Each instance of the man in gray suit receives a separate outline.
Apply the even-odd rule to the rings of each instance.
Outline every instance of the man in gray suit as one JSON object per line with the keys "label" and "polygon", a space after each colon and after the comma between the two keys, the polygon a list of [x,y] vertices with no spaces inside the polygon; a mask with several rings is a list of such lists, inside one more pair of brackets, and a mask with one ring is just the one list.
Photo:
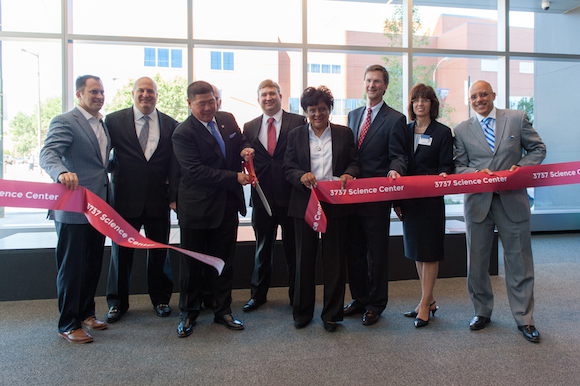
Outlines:
{"label": "man in gray suit", "polygon": [[[505,273],[508,297],[513,316],[525,339],[535,343],[539,342],[540,336],[534,325],[533,312],[534,303],[533,292],[534,277],[531,245],[530,214],[529,202],[526,189],[505,191],[465,194],[464,207],[468,261],[468,292],[473,303],[475,315],[470,323],[471,330],[480,330],[489,323],[493,307],[493,294],[488,271],[495,226],[504,249]],[[515,171],[518,167],[541,164],[546,154],[546,147],[523,111],[496,109],[493,104],[495,95],[490,84],[484,81],[478,81],[471,86],[469,95],[470,105],[476,113],[475,117],[461,123],[454,128],[456,153],[455,157],[456,173],[470,173],[479,172],[493,175],[494,171],[504,170]]]}
{"label": "man in gray suit", "polygon": [[[109,134],[99,112],[104,102],[104,89],[100,78],[90,75],[78,77],[76,84],[76,94],[79,104],[71,111],[56,117],[51,121],[46,140],[40,154],[40,166],[56,181],[73,190],[83,186],[106,201],[109,195],[109,182],[107,173],[108,155],[111,147]],[[60,316],[58,326],[59,336],[72,343],[92,343],[93,339],[82,327],[94,330],[107,329],[107,324],[96,319],[94,298],[101,270],[105,237],[91,226],[84,214],[61,211],[50,212],[50,217],[54,219],[58,238],[56,249],[57,273],[57,288]]]}

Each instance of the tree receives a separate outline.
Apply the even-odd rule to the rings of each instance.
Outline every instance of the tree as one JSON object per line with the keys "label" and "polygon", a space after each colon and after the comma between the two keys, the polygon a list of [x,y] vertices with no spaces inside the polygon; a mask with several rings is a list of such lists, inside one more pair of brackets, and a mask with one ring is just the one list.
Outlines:
{"label": "tree", "polygon": [[531,124],[533,125],[534,121],[534,98],[532,97],[526,98],[528,97],[524,97],[517,102],[516,109],[525,111],[527,114]]}
{"label": "tree", "polygon": [[[398,111],[404,112],[406,109],[406,103],[408,96],[402,94],[403,71],[402,62],[402,58],[398,56],[383,56],[382,59],[390,75],[389,86],[383,98],[388,105]],[[383,32],[389,41],[389,47],[399,47],[402,45],[403,27],[403,10],[402,6],[396,6],[392,18],[385,20]],[[437,65],[414,65],[413,70],[413,85],[420,83],[431,86],[437,91],[437,85],[432,78]],[[413,6],[412,25],[413,47],[420,47],[430,45],[428,32],[422,35],[415,35],[422,27],[421,20],[419,15],[418,8]],[[441,121],[451,127],[455,126],[450,118],[450,114],[456,109],[441,102],[440,110]],[[413,61],[414,63],[418,60],[414,57]]]}
{"label": "tree", "polygon": [[[180,122],[186,119],[188,114],[187,95],[187,80],[181,77],[177,77],[167,80],[161,78],[160,74],[156,74],[153,78],[157,85],[159,97],[157,103],[158,110],[172,117]],[[132,91],[135,80],[130,78],[127,83],[122,86],[117,92],[110,103],[107,104],[106,111],[111,112],[130,107],[133,105]]]}
{"label": "tree", "polygon": [[[10,123],[9,133],[11,138],[15,145],[15,154],[21,156],[25,156],[38,151],[38,139],[37,104],[34,108],[35,113],[28,115],[19,111]],[[49,125],[51,120],[62,112],[62,103],[60,97],[51,97],[41,104],[41,144],[46,137]]]}

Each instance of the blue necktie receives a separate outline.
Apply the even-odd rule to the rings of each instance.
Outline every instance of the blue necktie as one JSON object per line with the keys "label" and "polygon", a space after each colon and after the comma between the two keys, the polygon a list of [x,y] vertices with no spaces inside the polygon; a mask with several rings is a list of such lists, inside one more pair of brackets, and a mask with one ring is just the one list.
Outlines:
{"label": "blue necktie", "polygon": [[226,156],[225,144],[221,135],[217,130],[213,121],[208,122],[208,126],[210,129],[212,134],[215,138],[217,141],[224,156],[225,158]]}
{"label": "blue necktie", "polygon": [[484,125],[484,134],[492,152],[494,152],[495,144],[495,134],[493,129],[491,125],[493,118],[489,117],[488,117],[483,120],[482,121]]}

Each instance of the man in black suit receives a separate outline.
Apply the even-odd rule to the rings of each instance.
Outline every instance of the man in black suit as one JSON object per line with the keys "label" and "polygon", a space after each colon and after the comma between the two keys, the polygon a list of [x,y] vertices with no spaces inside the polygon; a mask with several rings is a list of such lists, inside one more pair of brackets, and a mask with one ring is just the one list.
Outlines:
{"label": "man in black suit", "polygon": [[180,256],[180,298],[179,305],[182,312],[182,319],[177,328],[178,337],[185,337],[191,335],[195,321],[200,312],[202,283],[205,276],[208,281],[216,301],[214,322],[221,324],[232,330],[243,330],[243,324],[231,314],[231,297],[233,270],[232,266],[237,237],[238,219],[238,212],[244,215],[246,210],[242,187],[249,183],[249,175],[241,172],[241,159],[253,156],[254,151],[240,130],[233,116],[224,112],[216,112],[216,101],[212,87],[208,82],[196,81],[188,86],[188,102],[192,115],[177,127],[172,137],[175,154],[181,167],[181,177],[178,195],[178,217],[181,230],[181,244],[182,248],[214,256],[222,259],[226,263],[220,277],[214,269],[204,269],[204,264],[185,255]]}
{"label": "man in black suit", "polygon": [[252,189],[251,204],[253,208],[252,221],[256,239],[255,264],[251,284],[251,299],[244,305],[244,312],[253,311],[266,302],[267,293],[270,286],[274,248],[279,224],[282,229],[282,238],[288,272],[290,305],[293,301],[296,264],[296,255],[293,218],[287,216],[290,194],[292,187],[285,177],[282,169],[288,134],[292,129],[305,123],[305,119],[302,115],[292,114],[282,110],[280,87],[276,82],[268,79],[260,83],[258,90],[258,101],[262,109],[263,114],[244,125],[244,134],[255,150],[254,166],[258,179],[270,206],[272,211],[272,216],[268,215],[261,200],[256,191]]}
{"label": "man in black suit", "polygon": [[[170,208],[176,209],[176,198],[179,181],[179,166],[173,152],[171,137],[178,123],[172,118],[158,111],[156,107],[158,96],[156,83],[151,78],[143,77],[134,82],[133,92],[134,106],[107,115],[106,123],[110,131],[114,153],[110,168],[112,179],[112,207],[138,231],[143,225],[147,238],[164,244],[168,243],[170,227]],[[122,247],[113,242],[107,287],[107,301],[109,308],[107,315],[107,321],[112,323],[118,321],[129,308],[129,290],[134,252],[133,248]],[[147,271],[148,291],[156,314],[161,317],[169,316],[171,310],[168,304],[173,290],[172,273],[167,249],[152,249],[147,251]]]}
{"label": "man in black suit", "polygon": [[[344,307],[344,315],[348,316],[363,313],[362,324],[371,325],[376,323],[386,306],[388,298],[388,249],[390,222],[391,201],[359,204],[355,214],[349,217],[349,239],[347,243],[347,266],[351,295],[354,300]],[[348,114],[348,125],[353,132],[359,151],[359,157],[362,167],[362,177],[388,177],[397,178],[406,173],[407,167],[406,147],[405,142],[406,120],[405,116],[389,107],[383,100],[383,96],[388,87],[389,79],[388,71],[381,65],[373,65],[366,68],[364,79],[367,98],[367,106],[357,108]]]}

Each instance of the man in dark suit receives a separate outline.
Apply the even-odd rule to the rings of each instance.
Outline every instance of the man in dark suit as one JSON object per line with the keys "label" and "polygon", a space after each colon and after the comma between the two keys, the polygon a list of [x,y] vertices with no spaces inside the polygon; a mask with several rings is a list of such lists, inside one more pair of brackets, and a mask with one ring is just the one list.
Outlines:
{"label": "man in dark suit", "polygon": [[[354,300],[344,307],[344,316],[363,313],[362,324],[371,326],[377,322],[388,301],[388,253],[391,201],[371,203],[358,204],[357,213],[349,217],[349,239],[347,245],[347,266],[351,295]],[[388,87],[389,79],[388,71],[382,65],[373,65],[366,68],[364,79],[367,98],[367,106],[357,108],[348,114],[348,125],[353,132],[359,151],[359,157],[362,167],[362,177],[389,177],[396,178],[405,174],[407,169],[406,142],[405,138],[406,124],[405,116],[389,107],[383,100],[383,96]]]}
{"label": "man in dark suit", "polygon": [[181,167],[181,177],[178,195],[178,217],[181,230],[181,244],[182,248],[214,256],[222,259],[225,264],[222,274],[218,276],[216,270],[204,269],[203,263],[182,254],[180,260],[180,299],[179,304],[182,314],[182,319],[177,328],[178,337],[185,337],[191,335],[195,321],[200,312],[201,292],[204,276],[208,281],[216,301],[214,322],[221,324],[232,330],[242,330],[244,325],[231,314],[231,297],[233,270],[232,264],[236,245],[238,222],[238,212],[244,215],[246,210],[242,187],[249,183],[249,175],[241,172],[241,160],[254,154],[232,115],[224,112],[216,112],[216,102],[212,85],[203,81],[197,81],[188,86],[188,102],[192,115],[176,128],[172,138],[175,154]]}
{"label": "man in dark suit", "polygon": [[288,273],[290,305],[293,302],[296,262],[295,236],[293,219],[287,215],[290,195],[292,187],[286,179],[282,168],[286,146],[288,134],[292,129],[305,123],[305,117],[296,114],[292,114],[282,110],[281,104],[282,98],[279,84],[269,79],[260,83],[258,90],[258,101],[262,109],[263,114],[244,125],[244,134],[255,150],[254,166],[258,179],[270,206],[272,211],[272,216],[268,215],[261,200],[256,191],[252,188],[251,204],[253,208],[252,221],[256,239],[255,262],[251,285],[251,299],[244,305],[244,312],[253,311],[266,302],[268,290],[270,286],[273,258],[278,226],[282,228],[282,238]]}
{"label": "man in dark suit", "polygon": [[[495,226],[504,249],[505,275],[508,297],[512,314],[525,339],[536,344],[541,338],[534,324],[533,313],[534,303],[533,290],[534,280],[533,259],[531,247],[530,208],[526,189],[464,194],[464,214],[466,222],[466,237],[468,260],[468,291],[474,307],[474,316],[470,323],[470,330],[480,330],[489,323],[493,307],[493,292],[488,272]],[[477,81],[470,87],[470,104],[476,114],[472,118],[461,123],[454,128],[456,153],[455,157],[456,173],[470,173],[479,172],[491,175],[498,170],[516,170],[519,166],[539,165],[546,156],[546,147],[523,111],[496,109],[493,104],[495,95],[490,84],[484,81]]]}
{"label": "man in dark suit", "polygon": [[[158,111],[156,107],[158,96],[156,83],[151,78],[143,77],[135,81],[132,94],[135,106],[106,115],[106,124],[109,129],[114,154],[110,169],[112,177],[112,207],[138,231],[143,225],[147,238],[164,244],[168,243],[170,227],[170,208],[176,209],[177,188],[179,183],[179,166],[173,152],[172,135],[178,123],[172,118]],[[133,248],[122,247],[113,242],[107,288],[107,301],[109,308],[107,315],[107,322],[117,322],[129,307],[129,290],[134,252]],[[156,314],[161,317],[169,316],[171,310],[168,304],[173,290],[172,273],[167,249],[152,249],[147,251],[147,273],[148,291]]]}
{"label": "man in dark suit", "polygon": [[[107,169],[109,161],[110,139],[108,131],[99,112],[104,102],[104,87],[99,77],[86,75],[76,79],[76,93],[79,103],[73,110],[54,118],[51,122],[45,143],[40,153],[40,166],[57,182],[65,185],[70,189],[78,189],[79,184],[106,201],[108,197],[109,184]],[[61,211],[50,212],[50,217],[54,219],[58,238],[56,249],[57,272],[57,288],[60,316],[58,326],[59,336],[72,343],[92,343],[93,339],[82,327],[95,330],[107,329],[107,324],[96,319],[94,298],[101,270],[105,237],[91,226],[84,214]]]}

